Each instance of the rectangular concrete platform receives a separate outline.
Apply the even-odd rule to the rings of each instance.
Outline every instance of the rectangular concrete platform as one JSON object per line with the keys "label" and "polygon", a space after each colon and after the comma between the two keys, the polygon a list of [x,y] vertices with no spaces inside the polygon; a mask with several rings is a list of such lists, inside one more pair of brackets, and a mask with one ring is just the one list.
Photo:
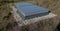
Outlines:
{"label": "rectangular concrete platform", "polygon": [[58,16],[52,13],[50,13],[47,15],[39,17],[37,17],[30,19],[25,20],[23,19],[22,18],[17,12],[18,9],[16,7],[12,6],[10,7],[14,10],[11,11],[14,17],[14,18],[20,27],[21,26],[28,25],[33,23],[38,22],[43,20],[52,18]]}

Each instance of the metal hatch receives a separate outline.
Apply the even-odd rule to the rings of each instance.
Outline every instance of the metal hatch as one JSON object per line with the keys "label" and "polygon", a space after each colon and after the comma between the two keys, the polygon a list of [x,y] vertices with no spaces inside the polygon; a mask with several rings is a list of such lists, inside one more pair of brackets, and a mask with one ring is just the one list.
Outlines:
{"label": "metal hatch", "polygon": [[32,4],[30,3],[24,2],[22,3],[16,3],[16,8],[18,9],[17,12],[17,13],[23,15],[21,16],[26,18],[35,16],[39,14],[39,16],[43,16],[43,13],[45,15],[49,13],[46,13],[50,11],[46,8],[45,8],[38,6]]}

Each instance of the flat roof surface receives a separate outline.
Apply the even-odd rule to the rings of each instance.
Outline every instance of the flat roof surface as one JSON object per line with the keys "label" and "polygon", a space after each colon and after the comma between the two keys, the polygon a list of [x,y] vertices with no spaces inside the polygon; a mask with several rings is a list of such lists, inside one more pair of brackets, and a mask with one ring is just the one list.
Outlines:
{"label": "flat roof surface", "polygon": [[46,8],[45,8],[38,6],[32,4],[27,2],[23,2],[21,3],[16,3],[16,8],[18,9],[18,13],[22,13],[23,16],[27,16],[36,14],[41,13],[47,12],[50,11]]}

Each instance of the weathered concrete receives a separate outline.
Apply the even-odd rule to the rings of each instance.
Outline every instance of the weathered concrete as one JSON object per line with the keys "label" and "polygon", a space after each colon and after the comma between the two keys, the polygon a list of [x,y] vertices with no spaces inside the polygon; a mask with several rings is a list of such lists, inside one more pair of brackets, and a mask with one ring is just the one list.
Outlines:
{"label": "weathered concrete", "polygon": [[[12,12],[14,17],[15,18],[18,23],[19,21],[18,26],[18,27],[22,27],[18,29],[22,30],[21,31],[25,30],[24,31],[26,30],[31,31],[54,31],[56,27],[59,22],[59,19],[56,18],[58,18],[56,14],[55,16],[55,14],[51,13],[48,15],[44,16],[31,19],[26,20],[22,20],[22,19],[19,14],[16,13],[17,9],[15,8],[13,7],[15,6],[12,6],[13,10]],[[20,24],[20,22],[21,22],[21,23]]]}

